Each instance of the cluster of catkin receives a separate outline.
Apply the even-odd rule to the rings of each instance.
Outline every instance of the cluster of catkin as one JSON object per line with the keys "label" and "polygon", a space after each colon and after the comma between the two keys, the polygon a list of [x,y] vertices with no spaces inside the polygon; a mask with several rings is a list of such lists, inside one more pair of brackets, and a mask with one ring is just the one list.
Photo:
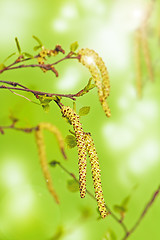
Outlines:
{"label": "cluster of catkin", "polygon": [[35,136],[39,154],[40,162],[44,177],[46,181],[47,186],[49,191],[57,203],[59,203],[59,199],[55,190],[53,186],[52,179],[49,170],[46,154],[46,150],[43,133],[43,129],[45,129],[49,131],[55,135],[57,139],[60,149],[65,159],[66,157],[66,156],[64,152],[64,141],[62,136],[59,130],[53,125],[49,123],[40,123],[37,128],[35,132]]}
{"label": "cluster of catkin", "polygon": [[104,62],[100,56],[93,50],[86,48],[85,49],[81,49],[78,51],[78,55],[80,56],[79,60],[84,66],[88,68],[91,74],[96,86],[98,90],[99,99],[103,109],[107,117],[110,117],[111,113],[110,114],[110,109],[106,100],[109,95],[110,91],[110,84],[108,72]]}
{"label": "cluster of catkin", "polygon": [[142,21],[139,27],[135,32],[135,57],[136,75],[136,79],[137,93],[138,97],[141,97],[142,93],[142,84],[143,86],[142,79],[142,75],[143,69],[141,65],[142,65],[142,60],[144,60],[148,73],[149,80],[153,82],[154,80],[154,76],[152,62],[151,57],[148,40],[148,33],[147,35],[148,27],[148,21],[152,13],[155,2],[156,1],[150,1],[147,6],[144,12],[144,17],[143,15]]}
{"label": "cluster of catkin", "polygon": [[[142,68],[141,63],[142,57],[143,57],[145,62],[148,73],[149,78],[152,82],[154,81],[154,77],[152,64],[150,52],[148,43],[147,36],[145,30],[146,29],[140,28],[136,30],[135,35],[135,57],[136,75],[136,81],[137,91],[138,97],[141,97],[142,93],[142,84],[143,86],[142,79]],[[143,52],[143,55],[142,54]]]}
{"label": "cluster of catkin", "polygon": [[109,214],[106,209],[103,194],[101,180],[101,176],[98,157],[97,154],[93,140],[90,134],[84,132],[82,128],[82,126],[79,120],[79,117],[74,110],[67,106],[62,106],[61,111],[63,116],[67,118],[70,122],[72,125],[74,129],[76,138],[78,151],[79,167],[79,176],[80,194],[81,198],[84,198],[86,193],[86,156],[88,152],[88,154],[90,159],[92,174],[92,176],[94,184],[95,193],[95,197],[97,201],[99,211],[103,219],[104,218]]}

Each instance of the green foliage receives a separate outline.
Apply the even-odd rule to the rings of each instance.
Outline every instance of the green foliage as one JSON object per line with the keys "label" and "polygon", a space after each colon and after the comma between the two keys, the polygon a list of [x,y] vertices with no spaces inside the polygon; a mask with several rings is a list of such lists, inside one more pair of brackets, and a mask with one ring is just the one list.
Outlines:
{"label": "green foliage", "polygon": [[18,38],[16,37],[15,39],[17,48],[19,53],[20,56],[21,54],[21,49]]}
{"label": "green foliage", "polygon": [[77,144],[75,136],[71,135],[67,135],[65,139],[66,145],[67,143],[68,148],[74,148]]}
{"label": "green foliage", "polygon": [[90,107],[88,106],[84,106],[86,107],[82,107],[79,111],[79,116],[84,116],[88,114],[90,110]]}
{"label": "green foliage", "polygon": [[49,104],[50,102],[54,100],[58,102],[60,101],[61,97],[57,96],[49,97],[45,95],[38,95],[37,97],[39,100],[41,104],[41,105],[46,112],[48,112],[50,107]]}
{"label": "green foliage", "polygon": [[0,70],[2,70],[6,68],[6,67],[2,62],[0,65]]}
{"label": "green foliage", "polygon": [[70,50],[71,52],[75,52],[77,49],[79,45],[77,41],[75,42],[70,45]]}
{"label": "green foliage", "polygon": [[67,181],[67,189],[71,192],[78,192],[79,190],[79,184],[75,179],[71,179]]}
{"label": "green foliage", "polygon": [[97,85],[93,84],[92,83],[92,78],[90,78],[87,84],[83,90],[78,93],[78,96],[82,96],[87,93]]}
{"label": "green foliage", "polygon": [[64,227],[63,226],[59,226],[57,229],[56,233],[54,235],[50,240],[58,240],[62,238],[64,236],[65,232]]}
{"label": "green foliage", "polygon": [[114,208],[115,212],[119,213],[121,216],[125,216],[124,215],[128,210],[128,204],[130,200],[131,196],[132,195],[129,195],[125,198],[124,199],[120,205],[114,205]]}
{"label": "green foliage", "polygon": [[15,52],[11,54],[2,62],[5,62],[13,56],[16,55],[16,52]]}
{"label": "green foliage", "polygon": [[108,229],[105,235],[102,239],[103,240],[116,240],[117,238],[115,234],[112,229]]}
{"label": "green foliage", "polygon": [[49,164],[51,165],[49,166],[55,167],[61,163],[55,160],[52,160]]}
{"label": "green foliage", "polygon": [[38,50],[38,49],[42,48],[43,45],[39,38],[33,35],[32,37],[37,41],[39,45],[38,45],[34,47],[34,51]]}

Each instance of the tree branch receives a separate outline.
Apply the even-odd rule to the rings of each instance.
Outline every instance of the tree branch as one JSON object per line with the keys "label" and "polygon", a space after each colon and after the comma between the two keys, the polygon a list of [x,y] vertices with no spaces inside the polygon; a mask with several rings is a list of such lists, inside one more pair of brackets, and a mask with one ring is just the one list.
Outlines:
{"label": "tree branch", "polygon": [[[145,216],[146,215],[158,196],[160,192],[160,185],[157,190],[154,193],[151,199],[146,205],[143,211],[138,219],[130,230],[128,230],[128,229],[124,222],[113,213],[108,205],[105,205],[107,209],[111,214],[111,217],[121,226],[125,233],[125,235],[122,240],[124,240],[128,239],[130,235],[134,233],[137,228],[138,227]],[[29,133],[33,131],[37,130],[37,125],[36,127],[28,128],[23,128],[15,127],[15,122],[16,124],[17,120],[14,120],[12,124],[8,126],[0,126],[0,131],[3,135],[4,133],[4,129],[12,129]],[[77,183],[79,183],[79,181],[75,176],[75,175],[66,169],[60,162],[56,161],[52,161],[49,165],[54,166],[58,165],[64,171],[73,178],[74,178]],[[96,201],[95,197],[94,196],[90,191],[86,190],[87,194],[93,199]]]}
{"label": "tree branch", "polygon": [[[19,84],[20,83],[15,82],[0,80],[0,82],[13,86],[14,87],[10,87],[3,85],[0,86],[0,89],[17,90],[20,91],[29,92],[35,95],[36,96],[41,95],[45,95],[49,97],[57,96],[61,97],[70,98],[70,99],[75,101],[76,99],[76,97],[78,97],[82,96],[83,91],[84,93],[85,88],[84,88],[75,94],[62,94],[52,93],[44,92],[33,90],[32,90],[28,88],[23,85]],[[20,88],[19,88],[15,86],[20,86]],[[87,90],[89,91],[92,89]]]}
{"label": "tree branch", "polygon": [[160,192],[160,185],[158,188],[154,193],[150,201],[148,202],[140,216],[134,225],[130,230],[130,231],[127,232],[125,236],[122,240],[126,240],[137,228],[138,227],[145,216],[150,208],[151,207],[158,196]]}
{"label": "tree branch", "polygon": [[[27,64],[29,65],[22,64],[19,63],[27,61],[29,60],[32,60],[39,57],[39,55],[34,56],[33,58],[29,58],[25,59],[19,57],[18,59],[11,64],[7,66],[1,70],[0,69],[0,74],[4,72],[4,71],[17,69],[24,68],[31,68],[38,67],[46,70],[46,71],[50,70],[55,73],[56,77],[58,77],[58,73],[53,66],[56,65],[61,62],[67,59],[79,59],[79,56],[71,56],[74,54],[71,50],[71,52],[69,52],[66,56],[59,60],[50,64]],[[18,64],[19,64],[21,65],[16,66],[14,66]],[[23,57],[22,55],[21,57]]]}

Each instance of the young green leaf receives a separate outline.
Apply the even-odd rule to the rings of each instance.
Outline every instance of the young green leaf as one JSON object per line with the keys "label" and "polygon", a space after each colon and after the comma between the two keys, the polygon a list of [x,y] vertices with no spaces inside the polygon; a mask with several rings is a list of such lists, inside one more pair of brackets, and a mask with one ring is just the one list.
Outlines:
{"label": "young green leaf", "polygon": [[0,65],[0,70],[2,70],[6,68],[6,67],[2,62]]}
{"label": "young green leaf", "polygon": [[75,192],[79,191],[79,183],[74,179],[70,179],[72,180],[68,180],[67,183],[67,189],[71,192]]}
{"label": "young green leaf", "polygon": [[41,105],[46,112],[50,111],[49,110],[49,103],[55,98],[53,97],[49,97],[45,95],[42,96],[40,94],[38,98],[41,104]]}
{"label": "young green leaf", "polygon": [[126,212],[126,209],[123,207],[119,205],[114,205],[114,211],[121,214]]}
{"label": "young green leaf", "polygon": [[19,42],[17,36],[15,39],[17,48],[20,55],[21,55],[21,50]]}
{"label": "young green leaf", "polygon": [[107,231],[105,235],[102,239],[103,240],[116,240],[117,238],[113,230],[111,229],[107,230]]}
{"label": "young green leaf", "polygon": [[49,164],[51,165],[49,166],[55,167],[61,163],[55,160],[52,160]]}
{"label": "young green leaf", "polygon": [[77,144],[77,142],[75,136],[71,135],[67,135],[65,139],[65,141],[68,147],[70,148],[74,148]]}
{"label": "young green leaf", "polygon": [[131,196],[130,194],[129,196],[128,196],[125,198],[124,199],[122,202],[121,206],[127,210],[128,204],[130,200]]}
{"label": "young green leaf", "polygon": [[79,116],[84,116],[88,114],[90,110],[90,107],[88,106],[84,107],[82,107],[79,111]]}
{"label": "young green leaf", "polygon": [[77,41],[75,42],[70,45],[70,51],[75,52],[77,50],[78,46],[79,46]]}
{"label": "young green leaf", "polygon": [[40,47],[44,46],[43,45],[39,38],[34,35],[32,37],[37,41]]}
{"label": "young green leaf", "polygon": [[23,52],[23,55],[28,58],[34,58],[34,56],[26,52]]}
{"label": "young green leaf", "polygon": [[16,52],[15,52],[11,54],[2,62],[4,63],[5,62],[10,58],[15,55],[16,55]]}

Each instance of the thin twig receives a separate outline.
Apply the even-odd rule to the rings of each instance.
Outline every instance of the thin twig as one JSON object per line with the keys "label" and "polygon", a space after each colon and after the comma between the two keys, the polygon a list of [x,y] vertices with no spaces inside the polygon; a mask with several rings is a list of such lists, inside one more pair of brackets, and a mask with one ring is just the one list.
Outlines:
{"label": "thin twig", "polygon": [[[58,78],[58,73],[54,68],[53,70],[53,65],[56,65],[61,62],[67,59],[79,59],[79,56],[72,56],[73,54],[73,52],[69,52],[66,56],[59,60],[50,64],[27,64],[29,65],[22,64],[19,63],[23,62],[30,60],[34,60],[33,59],[38,57],[38,55],[32,58],[22,59],[21,58],[18,62],[17,60],[15,61],[11,64],[5,67],[4,69],[0,70],[0,74],[4,72],[4,71],[17,69],[24,68],[28,68],[32,67],[30,68],[38,67],[46,70],[50,70],[54,72]],[[18,64],[19,64],[21,65],[16,66],[14,66]]]}
{"label": "thin twig", "polygon": [[150,208],[153,204],[155,200],[158,196],[158,195],[160,192],[160,185],[158,188],[154,193],[150,201],[148,202],[140,216],[136,222],[133,226],[130,231],[127,232],[125,236],[122,240],[126,240],[137,228],[138,227],[145,216]]}
{"label": "thin twig", "polygon": [[[23,85],[19,84],[20,83],[15,82],[0,80],[0,82],[13,86],[14,87],[10,87],[3,85],[0,86],[0,89],[4,89],[13,90],[23,91],[32,93],[36,96],[39,95],[45,95],[49,97],[58,96],[67,98],[71,98],[70,99],[75,101],[76,99],[76,97],[78,97],[82,96],[82,92],[86,89],[84,88],[76,93],[77,94],[60,94],[52,93],[44,92],[33,90],[32,90],[28,88]],[[20,88],[19,88],[15,86],[20,86]],[[89,91],[92,89],[88,90]]]}
{"label": "thin twig", "polygon": [[[111,213],[111,217],[115,219],[115,221],[119,223],[123,229],[126,234],[128,231],[126,226],[122,221],[121,223],[121,219],[118,218],[111,210],[109,206],[105,204],[106,209]],[[75,175],[67,170],[60,162],[56,161],[52,161],[50,164],[54,166],[57,164],[61,169],[62,169],[69,175],[73,178],[74,178],[74,179],[79,185],[79,181],[75,176]],[[95,197],[94,196],[90,191],[86,190],[87,194],[93,199],[96,201]]]}

